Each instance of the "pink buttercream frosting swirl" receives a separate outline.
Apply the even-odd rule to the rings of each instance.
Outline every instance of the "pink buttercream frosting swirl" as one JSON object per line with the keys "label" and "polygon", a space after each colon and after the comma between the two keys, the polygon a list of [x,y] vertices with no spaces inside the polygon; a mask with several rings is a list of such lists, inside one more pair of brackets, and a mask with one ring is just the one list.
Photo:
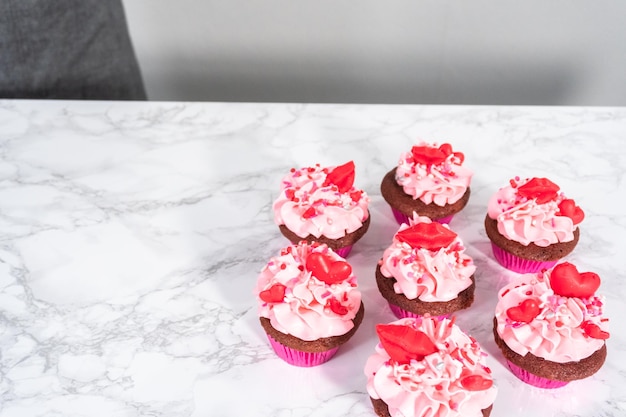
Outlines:
{"label": "pink buttercream frosting swirl", "polygon": [[[283,333],[292,335],[306,341],[316,340],[320,338],[343,335],[354,327],[353,320],[361,306],[361,294],[357,287],[357,279],[351,271],[347,278],[339,282],[328,284],[315,276],[306,267],[306,259],[313,253],[322,253],[334,262],[339,261],[346,261],[323,244],[301,242],[297,245],[292,245],[282,249],[279,256],[272,257],[259,275],[255,291],[259,305],[259,315],[269,319],[272,327]],[[270,290],[275,285],[284,286],[284,299],[274,302],[267,302],[260,298],[261,292]]]}
{"label": "pink buttercream frosting swirl", "polygon": [[[500,290],[495,313],[498,334],[513,351],[523,356],[529,353],[549,361],[560,363],[579,361],[591,355],[604,345],[604,340],[591,337],[585,332],[585,326],[591,324],[597,326],[601,331],[608,332],[608,319],[604,318],[602,309],[604,298],[594,295],[586,298],[566,297],[555,294],[550,285],[550,273],[553,269],[542,272],[518,276]],[[526,299],[535,299],[539,307],[539,314],[528,323],[511,320],[507,314],[507,310],[518,306]]]}
{"label": "pink buttercream frosting swirl", "polygon": [[544,203],[538,203],[537,199],[524,197],[518,193],[519,187],[529,182],[529,178],[521,180],[517,178],[511,181],[511,185],[503,187],[492,196],[488,203],[488,216],[497,221],[497,227],[499,232],[508,239],[526,246],[531,243],[541,247],[545,247],[560,242],[571,242],[574,238],[574,232],[577,227],[571,218],[564,215],[556,215],[560,211],[559,206],[566,198],[562,192],[556,193],[554,198]]}
{"label": "pink buttercream frosting swirl", "polygon": [[468,390],[464,387],[463,378],[469,375],[474,375],[485,381],[491,381],[491,371],[486,365],[486,355],[475,340],[464,333],[451,320],[428,317],[401,319],[390,324],[394,325],[409,326],[426,334],[435,345],[437,351],[426,356],[421,360],[412,360],[408,363],[401,364],[393,360],[380,342],[376,347],[375,353],[368,358],[364,371],[367,378],[367,390],[371,398],[383,400],[387,404],[391,417],[417,416],[442,417],[482,417],[482,410],[492,405],[498,392],[496,386],[489,382],[487,389]]}
{"label": "pink buttercream frosting swirl", "polygon": [[[395,177],[397,184],[402,187],[405,193],[427,204],[433,203],[439,206],[456,203],[465,194],[472,178],[473,172],[462,166],[462,154],[457,152],[447,155],[444,161],[434,164],[426,164],[416,161],[411,151],[401,154],[396,170]],[[428,146],[434,148],[438,145],[421,142],[418,146]]]}
{"label": "pink buttercream frosting swirl", "polygon": [[[382,275],[388,278],[395,278],[394,291],[398,294],[402,294],[411,300],[416,299],[426,302],[443,302],[452,300],[472,284],[471,277],[474,273],[476,268],[471,257],[465,253],[465,248],[461,240],[458,236],[446,247],[436,250],[431,250],[423,248],[413,248],[408,243],[400,241],[396,234],[391,245],[384,252],[382,258],[379,262]],[[410,225],[402,224],[397,232],[405,230],[418,223],[429,223],[433,221],[427,217],[414,215],[414,218],[409,220]],[[448,225],[441,226],[449,229]]]}
{"label": "pink buttercream frosting swirl", "polygon": [[285,226],[297,235],[303,238],[311,234],[318,238],[323,235],[331,239],[337,239],[355,231],[361,227],[369,215],[368,211],[369,197],[365,192],[352,186],[347,192],[340,192],[337,186],[332,184],[324,185],[328,175],[335,167],[322,167],[317,163],[315,166],[298,169],[294,169],[282,179],[280,196],[273,202],[274,218],[276,224]]}

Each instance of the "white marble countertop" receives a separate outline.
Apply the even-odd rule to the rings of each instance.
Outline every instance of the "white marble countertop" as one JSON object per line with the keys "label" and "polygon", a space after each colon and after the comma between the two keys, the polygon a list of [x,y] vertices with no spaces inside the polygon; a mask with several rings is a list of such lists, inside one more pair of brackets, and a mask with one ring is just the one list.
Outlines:
{"label": "white marble countertop", "polygon": [[[364,364],[377,341],[373,325],[395,319],[374,285],[374,266],[398,227],[379,192],[380,180],[417,138],[439,142],[448,141],[465,153],[467,166],[475,171],[469,205],[450,225],[464,240],[478,267],[476,303],[458,315],[458,323],[483,344],[500,390],[491,417],[542,416],[622,416],[626,414],[626,328],[619,322],[626,314],[626,214],[626,108],[589,108],[350,105],[0,101],[0,416],[278,416],[283,417],[374,416],[365,387]],[[596,375],[558,390],[541,390],[521,383],[505,369],[490,332],[497,291],[511,274],[495,263],[482,225],[489,196],[515,175],[550,177],[586,211],[579,245],[567,259],[582,269],[597,272],[603,280],[600,292],[606,295],[606,313],[612,320],[607,362]],[[371,194],[372,227],[349,256],[363,290],[366,315],[360,330],[329,363],[311,369],[288,366],[273,354],[259,325],[252,291],[260,269],[286,242],[272,221],[271,203],[277,195],[280,178],[293,166],[340,164],[352,158],[357,166],[356,184]]]}

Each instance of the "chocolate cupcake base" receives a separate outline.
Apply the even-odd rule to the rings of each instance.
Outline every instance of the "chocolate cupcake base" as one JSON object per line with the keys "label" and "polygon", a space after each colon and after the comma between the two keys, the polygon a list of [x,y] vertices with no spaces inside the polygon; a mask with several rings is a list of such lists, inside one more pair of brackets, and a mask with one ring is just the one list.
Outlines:
{"label": "chocolate cupcake base", "polygon": [[362,302],[360,308],[352,321],[354,325],[352,329],[343,335],[320,338],[313,341],[306,341],[289,334],[282,333],[274,328],[268,318],[260,317],[261,324],[266,333],[279,343],[288,347],[299,351],[315,353],[324,352],[337,347],[347,342],[354,334],[360,325],[364,315],[364,306]]}
{"label": "chocolate cupcake base", "polygon": [[496,343],[502,352],[506,360],[523,369],[533,375],[550,380],[566,382],[582,379],[590,376],[594,374],[601,368],[605,361],[607,353],[606,343],[601,348],[586,358],[576,361],[561,363],[554,362],[541,358],[529,353],[523,356],[518,354],[511,349],[498,334],[497,328],[498,322],[494,316],[494,324],[493,328],[494,338]]}
{"label": "chocolate cupcake base", "polygon": [[574,239],[569,242],[562,242],[553,244],[546,247],[537,246],[533,242],[525,246],[520,243],[510,240],[504,236],[498,231],[497,222],[495,219],[491,219],[487,214],[484,224],[487,235],[493,244],[505,252],[517,257],[538,262],[556,261],[564,257],[573,251],[578,242],[580,233],[579,228],[574,229]]}
{"label": "chocolate cupcake base", "polygon": [[429,314],[432,316],[444,316],[469,307],[474,301],[475,280],[474,275],[471,276],[472,284],[464,290],[455,298],[446,302],[425,302],[418,299],[410,300],[403,294],[399,294],[395,293],[393,286],[397,282],[395,278],[388,278],[383,275],[379,265],[377,265],[376,272],[376,283],[381,294],[389,303],[409,312],[419,315]]}
{"label": "chocolate cupcake base", "polygon": [[[316,242],[325,244],[336,252],[343,248],[349,248],[360,239],[362,238],[369,228],[371,217],[368,212],[368,216],[360,228],[351,233],[346,234],[345,236],[337,239],[332,239],[325,236],[316,237],[312,235],[309,235],[305,237],[300,237],[289,229],[284,225],[279,225],[279,228],[282,234],[294,244],[296,244],[303,240],[309,242],[309,243]],[[338,253],[343,257],[347,256],[348,250],[346,254]]]}
{"label": "chocolate cupcake base", "polygon": [[410,195],[405,193],[402,187],[396,182],[395,178],[396,168],[394,168],[385,175],[380,186],[382,196],[391,207],[397,210],[409,218],[413,218],[413,212],[417,212],[421,216],[426,216],[433,220],[446,218],[455,214],[462,210],[468,202],[470,195],[470,188],[468,187],[465,193],[459,200],[454,203],[441,206],[434,203],[426,204],[419,199],[415,199]]}

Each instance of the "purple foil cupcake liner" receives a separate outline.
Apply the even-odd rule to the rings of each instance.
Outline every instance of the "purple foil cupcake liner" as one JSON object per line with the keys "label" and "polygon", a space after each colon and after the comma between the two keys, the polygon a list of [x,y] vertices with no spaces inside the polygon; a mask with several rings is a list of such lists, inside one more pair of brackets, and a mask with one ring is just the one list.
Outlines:
{"label": "purple foil cupcake liner", "polygon": [[277,355],[286,362],[292,365],[302,367],[311,367],[320,365],[328,361],[334,356],[338,349],[337,347],[324,352],[320,352],[314,353],[301,351],[287,347],[277,341],[268,334],[267,336],[271,346]]}
{"label": "purple foil cupcake liner", "polygon": [[334,250],[335,253],[344,258],[346,258],[351,251],[353,246],[354,245],[350,245]]}
{"label": "purple foil cupcake liner", "polygon": [[[405,318],[417,318],[422,317],[422,315],[411,312],[407,310],[401,308],[391,303],[388,303],[389,306],[391,310],[396,317],[400,319]],[[445,318],[449,318],[450,314],[444,314],[446,315],[435,316],[440,320],[445,319]]]}
{"label": "purple foil cupcake liner", "polygon": [[537,261],[521,258],[510,253],[491,243],[493,254],[497,261],[504,267],[515,272],[522,273],[528,273],[539,272],[545,269],[548,269],[556,265],[557,261]]}
{"label": "purple foil cupcake liner", "polygon": [[563,381],[553,380],[537,376],[531,373],[507,360],[507,364],[513,374],[518,378],[524,382],[530,385],[541,388],[548,389],[553,389],[562,387],[568,384],[568,381]]}
{"label": "purple foil cupcake liner", "polygon": [[[391,208],[395,219],[400,225],[404,223],[409,224],[409,219],[411,219],[412,218],[404,214],[400,211],[394,208]],[[445,217],[437,219],[432,220],[442,224],[449,224],[452,219],[455,215],[450,215]]]}

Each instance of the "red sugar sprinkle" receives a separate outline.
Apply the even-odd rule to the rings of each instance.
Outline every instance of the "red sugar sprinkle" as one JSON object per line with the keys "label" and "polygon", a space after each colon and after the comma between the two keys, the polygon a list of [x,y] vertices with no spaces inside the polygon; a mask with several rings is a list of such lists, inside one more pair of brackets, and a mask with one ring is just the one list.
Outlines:
{"label": "red sugar sprinkle", "polygon": [[283,263],[283,264],[280,265],[280,269],[283,270],[287,268],[287,265]]}
{"label": "red sugar sprinkle", "polygon": [[555,324],[557,327],[562,327],[563,325],[564,324],[560,321],[556,321]]}
{"label": "red sugar sprinkle", "polygon": [[304,271],[304,266],[303,265],[299,265],[298,268],[300,271]]}

